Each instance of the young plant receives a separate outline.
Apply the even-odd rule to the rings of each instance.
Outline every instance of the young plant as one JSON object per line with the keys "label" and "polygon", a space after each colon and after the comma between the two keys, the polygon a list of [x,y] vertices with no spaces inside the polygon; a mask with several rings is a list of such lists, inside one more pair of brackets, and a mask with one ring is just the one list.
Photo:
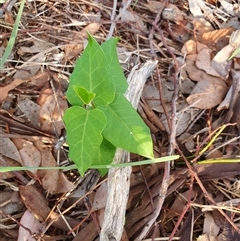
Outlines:
{"label": "young plant", "polygon": [[[152,159],[154,158],[152,141],[150,131],[131,104],[124,96],[128,86],[117,57],[116,46],[119,38],[113,38],[100,45],[89,35],[89,41],[87,46],[83,53],[77,61],[73,72],[70,78],[69,86],[66,95],[69,102],[72,106],[66,110],[63,119],[66,126],[67,136],[67,140],[69,147],[69,157],[76,165],[82,176],[86,170],[92,166],[103,165],[109,165],[112,161],[117,147],[143,156]],[[100,174],[105,174],[108,170],[99,168]]]}

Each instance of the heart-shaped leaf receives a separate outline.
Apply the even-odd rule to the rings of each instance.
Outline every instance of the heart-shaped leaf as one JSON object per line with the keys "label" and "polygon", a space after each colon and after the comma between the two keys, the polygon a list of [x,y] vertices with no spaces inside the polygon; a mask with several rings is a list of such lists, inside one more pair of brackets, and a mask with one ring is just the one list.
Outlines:
{"label": "heart-shaped leaf", "polygon": [[79,106],[74,106],[68,109],[67,109],[64,115],[64,121],[66,126],[67,134],[67,139],[69,146],[69,158],[75,162],[81,175],[87,170],[94,160],[94,156],[96,156],[103,139],[102,132],[106,125],[107,121],[105,116],[102,111],[98,109],[86,110]]}
{"label": "heart-shaped leaf", "polygon": [[130,102],[125,99],[125,97],[120,94],[117,94],[115,99],[110,105],[97,107],[103,111],[107,118],[107,125],[103,132],[103,136],[110,142],[114,145],[130,152],[137,153],[145,157],[154,158],[153,151],[153,146],[151,137],[150,132],[148,128],[135,110],[130,103]]}

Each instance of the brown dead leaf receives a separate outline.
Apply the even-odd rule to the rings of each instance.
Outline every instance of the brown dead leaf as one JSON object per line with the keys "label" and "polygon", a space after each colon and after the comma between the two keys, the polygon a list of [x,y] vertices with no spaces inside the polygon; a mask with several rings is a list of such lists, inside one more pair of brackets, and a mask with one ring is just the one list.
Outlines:
{"label": "brown dead leaf", "polygon": [[28,228],[33,233],[37,234],[39,233],[41,229],[42,229],[47,225],[42,225],[34,216],[30,211],[26,210],[21,218],[20,222],[21,224],[19,228],[18,236],[18,240],[16,241],[21,241],[25,240],[30,241],[36,241],[36,239],[32,237],[32,234],[25,228]]}
{"label": "brown dead leaf", "polygon": [[208,48],[203,48],[198,54],[196,61],[196,67],[199,69],[203,70],[208,74],[213,76],[220,77],[220,75],[212,68],[211,63],[211,54],[212,50]]}
{"label": "brown dead leaf", "polygon": [[18,105],[21,110],[26,117],[27,117],[31,124],[37,127],[39,126],[40,122],[39,116],[40,106],[33,101],[27,98],[23,99],[20,99],[18,103]]}
{"label": "brown dead leaf", "polygon": [[229,40],[230,36],[235,29],[231,27],[232,28],[226,28],[212,31],[208,32],[205,32],[202,36],[202,38],[198,41],[200,41],[204,44],[205,44],[210,47],[212,47],[217,51],[219,51],[227,45],[229,44]]}
{"label": "brown dead leaf", "polygon": [[[124,22],[131,22],[135,23],[135,26],[132,25],[132,29],[136,32],[137,30],[141,30],[143,32],[146,32],[147,30],[145,25],[141,17],[138,16],[135,12],[127,10],[125,10],[121,16],[121,20]],[[120,9],[120,13],[122,11],[121,7]],[[141,32],[137,31],[140,33],[141,33]]]}
{"label": "brown dead leaf", "polygon": [[[189,191],[188,189],[188,191],[181,193],[178,194],[174,202],[170,208],[170,212],[167,213],[167,217],[174,217],[179,215],[183,212],[182,211],[187,203],[187,201],[189,198],[192,199],[196,197],[196,192],[194,191]],[[191,193],[191,198],[190,196]]]}
{"label": "brown dead leaf", "polygon": [[[37,148],[29,141],[25,141],[22,148],[18,150],[21,156],[22,162],[22,166],[31,167],[39,167],[41,163],[41,154]],[[38,171],[36,170],[30,170],[30,172],[35,173]]]}
{"label": "brown dead leaf", "polygon": [[214,29],[210,22],[205,19],[206,18],[199,17],[198,18],[194,18],[193,21],[194,28],[194,32],[196,40],[201,41],[202,41],[202,35],[207,32],[213,31]]}
{"label": "brown dead leaf", "polygon": [[4,17],[4,19],[5,23],[14,24],[15,22],[13,18],[13,16],[11,12],[6,11]]}
{"label": "brown dead leaf", "polygon": [[102,208],[105,208],[106,204],[107,196],[106,194],[108,189],[108,186],[106,182],[104,182],[97,190],[97,191],[94,197],[94,201],[92,207],[92,211],[94,211],[98,210]]}
{"label": "brown dead leaf", "polygon": [[23,202],[27,208],[38,220],[43,221],[46,219],[50,211],[46,198],[32,185],[24,186],[20,185],[19,188],[19,193]]}
{"label": "brown dead leaf", "polygon": [[[9,138],[7,137],[3,138],[0,138],[0,153],[5,156],[16,161],[20,163],[22,162],[21,157],[17,148],[13,141]],[[0,134],[1,136],[1,131]],[[12,151],[9,151],[10,150]]]}
{"label": "brown dead leaf", "polygon": [[19,55],[30,54],[39,53],[45,50],[55,46],[53,43],[48,42],[44,41],[40,41],[36,39],[32,39],[31,43],[31,47],[20,46],[18,49],[18,53]]}
{"label": "brown dead leaf", "polygon": [[2,220],[4,217],[5,219],[7,214],[11,215],[13,214],[21,211],[23,207],[23,205],[19,197],[17,192],[10,190],[5,189],[7,190],[5,191],[1,190],[0,201],[0,217],[1,223],[2,225]]}
{"label": "brown dead leaf", "polygon": [[48,72],[40,72],[42,73],[38,73],[37,75],[31,77],[30,80],[32,84],[40,88],[42,88],[46,83],[47,82],[50,80],[50,76]]}
{"label": "brown dead leaf", "polygon": [[156,13],[157,13],[162,6],[162,3],[160,1],[156,1],[152,0],[150,1],[148,1],[146,5],[145,3],[144,6],[150,10],[151,12]]}
{"label": "brown dead leaf", "polygon": [[211,82],[207,79],[203,79],[197,83],[189,97],[187,99],[188,104],[200,109],[209,109],[214,107],[221,103],[227,91],[227,88],[223,81],[219,79],[219,83],[213,82]]}
{"label": "brown dead leaf", "polygon": [[59,136],[61,134],[61,130],[65,127],[64,126],[62,119],[64,112],[68,107],[68,104],[66,99],[64,99],[62,94],[57,94],[57,103],[55,97],[53,94],[51,89],[47,89],[43,91],[39,97],[38,103],[41,107],[39,112],[40,120],[40,126],[41,130],[45,131],[45,132],[54,134]]}
{"label": "brown dead leaf", "polygon": [[187,41],[184,45],[181,50],[182,53],[188,55],[196,54],[198,53],[197,50],[197,42],[193,40],[188,40],[190,41]]}
{"label": "brown dead leaf", "polygon": [[16,87],[22,84],[23,83],[27,82],[26,80],[20,79],[14,79],[14,81],[7,85],[3,87],[0,87],[0,102],[4,101],[8,96],[9,91],[14,89]]}
{"label": "brown dead leaf", "polygon": [[190,78],[190,80],[195,81],[208,80],[209,82],[221,84],[222,83],[224,87],[225,85],[225,83],[221,80],[220,82],[219,79],[220,78],[206,74],[205,71],[198,69],[191,61],[187,60],[186,63],[186,64],[183,69],[182,72],[187,72],[185,73],[186,74],[182,73],[184,79]]}
{"label": "brown dead leaf", "polygon": [[[41,180],[43,188],[49,193],[53,194],[54,193],[68,192],[74,188],[74,186],[64,175],[61,171],[57,170],[46,170],[42,171],[38,171],[37,175]],[[37,147],[41,154],[41,166],[44,167],[55,167],[57,164],[49,148],[41,142],[37,141],[33,144]]]}

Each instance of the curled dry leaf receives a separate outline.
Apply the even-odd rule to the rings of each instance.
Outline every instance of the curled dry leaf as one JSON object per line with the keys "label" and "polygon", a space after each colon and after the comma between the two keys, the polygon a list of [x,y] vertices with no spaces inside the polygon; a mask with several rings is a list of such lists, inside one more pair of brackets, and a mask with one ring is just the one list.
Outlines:
{"label": "curled dry leaf", "polygon": [[224,109],[228,109],[230,105],[233,93],[232,95],[232,93],[233,87],[231,86],[228,91],[227,94],[224,99],[218,107],[217,106],[217,111],[220,111]]}
{"label": "curled dry leaf", "polygon": [[0,102],[4,101],[8,96],[9,91],[14,89],[16,87],[23,83],[27,82],[26,80],[20,79],[14,79],[14,81],[7,85],[2,87],[0,87]]}
{"label": "curled dry leaf", "polygon": [[91,23],[78,33],[73,33],[73,36],[69,44],[67,44],[64,48],[65,52],[65,56],[64,57],[69,60],[70,60],[78,56],[82,51],[84,47],[83,40],[83,39],[87,38],[88,34],[94,35],[100,28],[101,26],[101,24],[97,22],[92,22],[94,23]]}

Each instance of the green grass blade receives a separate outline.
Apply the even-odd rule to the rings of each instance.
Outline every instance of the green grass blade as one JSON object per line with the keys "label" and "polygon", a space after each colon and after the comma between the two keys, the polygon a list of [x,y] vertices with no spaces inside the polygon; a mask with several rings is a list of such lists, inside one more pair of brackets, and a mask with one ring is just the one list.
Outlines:
{"label": "green grass blade", "polygon": [[[174,155],[172,156],[168,156],[154,159],[146,160],[135,162],[123,163],[119,164],[103,165],[96,165],[89,167],[92,169],[109,168],[107,169],[114,168],[120,168],[130,166],[134,166],[150,164],[162,162],[170,161],[174,160],[179,159],[179,155]],[[71,166],[63,167],[30,167],[18,166],[14,166],[4,167],[0,166],[0,173],[12,171],[20,171],[39,170],[63,170],[67,171],[73,169],[77,169],[77,166],[75,165],[69,165]]]}
{"label": "green grass blade", "polygon": [[2,68],[7,59],[10,55],[14,45],[18,30],[18,28],[22,14],[24,8],[25,2],[27,0],[22,0],[21,3],[18,14],[17,13],[17,18],[16,18],[12,32],[7,46],[5,51],[1,59],[0,60],[0,69]]}
{"label": "green grass blade", "polygon": [[199,161],[198,164],[213,164],[226,163],[224,164],[229,163],[240,163],[240,158],[235,158],[229,159],[221,158],[219,159],[210,159],[202,161]]}

